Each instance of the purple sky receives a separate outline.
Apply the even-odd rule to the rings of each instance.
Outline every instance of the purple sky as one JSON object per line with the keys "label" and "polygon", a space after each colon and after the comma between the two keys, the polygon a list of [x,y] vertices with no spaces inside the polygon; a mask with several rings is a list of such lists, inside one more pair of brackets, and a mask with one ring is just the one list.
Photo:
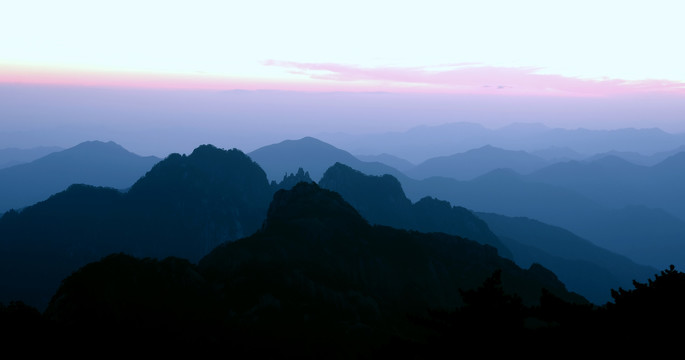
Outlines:
{"label": "purple sky", "polygon": [[329,132],[363,133],[406,130],[412,127],[467,120],[495,128],[514,122],[541,123],[551,127],[604,129],[630,127],[658,127],[670,132],[685,132],[685,54],[680,45],[685,28],[680,0],[628,1],[578,1],[563,3],[533,0],[450,1],[428,0],[421,2],[348,0],[324,3],[312,0],[231,2],[215,0],[199,0],[192,2],[119,0],[116,5],[81,0],[24,0],[7,3],[0,26],[0,38],[0,148],[46,145],[70,146],[89,139],[113,140],[140,153],[162,155],[170,151],[187,151],[205,142],[248,150],[274,141]]}
{"label": "purple sky", "polygon": [[358,134],[406,130],[417,125],[436,125],[451,122],[476,122],[490,128],[497,128],[514,122],[541,123],[551,127],[603,129],[630,127],[643,128],[658,127],[671,132],[685,132],[685,103],[680,95],[667,93],[633,94],[608,97],[519,96],[475,94],[394,93],[262,91],[174,90],[0,84],[0,117],[3,121],[0,131],[0,147],[30,147],[44,145],[71,146],[86,140],[112,140],[140,154],[164,156],[170,152],[189,152],[199,144],[210,143],[227,148],[236,147],[245,151],[286,139],[335,132]]}

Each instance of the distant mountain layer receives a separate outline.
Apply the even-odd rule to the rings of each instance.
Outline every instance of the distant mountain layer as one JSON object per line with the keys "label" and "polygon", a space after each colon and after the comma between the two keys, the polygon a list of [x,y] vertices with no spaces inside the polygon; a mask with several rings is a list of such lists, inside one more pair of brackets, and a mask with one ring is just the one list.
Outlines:
{"label": "distant mountain layer", "polygon": [[404,172],[409,176],[418,179],[423,179],[435,176],[448,177],[460,180],[469,180],[500,168],[513,170],[518,173],[525,174],[535,171],[549,164],[546,160],[537,156],[521,151],[512,151],[501,149],[489,145],[453,155],[431,158]]}
{"label": "distant mountain layer", "polygon": [[121,189],[129,187],[149,170],[160,160],[155,157],[141,157],[129,152],[117,144],[112,142],[105,143],[97,141],[83,143],[66,150],[55,152],[28,163],[0,169],[0,213],[13,208],[18,209],[46,199],[53,194],[66,189],[69,185],[77,183],[110,187]]}
{"label": "distant mountain layer", "polygon": [[603,156],[590,161],[572,161],[551,165],[526,176],[527,181],[549,184],[572,190],[596,201],[606,206],[617,208],[636,205],[641,205],[666,210],[685,222],[685,192],[681,190],[685,180],[685,152],[680,152],[672,155],[652,166],[643,166],[632,163],[616,156]]}
{"label": "distant mountain layer", "polygon": [[629,206],[621,208],[612,208],[570,189],[561,186],[532,181],[510,170],[497,170],[478,178],[468,181],[459,181],[449,178],[433,177],[421,181],[401,180],[407,196],[411,199],[419,199],[426,196],[433,196],[479,212],[489,212],[516,217],[527,217],[567,229],[580,236],[604,248],[625,256],[638,263],[664,269],[671,264],[685,267],[685,241],[685,222],[662,210],[639,205]]}
{"label": "distant mountain layer", "polygon": [[0,149],[0,169],[1,169],[20,164],[27,163],[52,153],[63,150],[63,148],[51,146],[53,147],[39,147],[27,149],[10,148]]}
{"label": "distant mountain layer", "polygon": [[[369,163],[362,163],[368,170],[348,165],[367,174],[379,175],[391,174],[397,178],[410,201],[416,202],[427,196],[448,201],[455,205],[482,212],[491,212],[509,216],[524,216],[567,229],[604,248],[625,256],[638,263],[658,268],[664,268],[673,263],[680,266],[682,257],[678,255],[685,249],[679,249],[678,243],[685,233],[679,220],[658,210],[637,206],[630,209],[614,208],[600,202],[601,198],[594,199],[562,186],[532,181],[510,169],[499,169],[469,181],[463,181],[442,177],[433,177],[422,180],[412,179],[394,169],[386,171],[382,168],[369,166]],[[293,154],[288,156],[283,155],[277,160],[289,165],[282,169],[295,169],[298,164],[314,164],[308,157],[319,159],[318,169],[322,169],[324,164],[334,164],[338,158],[344,154],[350,163],[357,163],[349,153],[312,138],[286,142],[289,148],[278,150],[283,143],[274,145],[269,149],[274,153]],[[655,241],[674,252],[663,252],[657,247],[649,247]],[[645,240],[649,233],[664,235],[655,240]],[[343,154],[337,157],[323,154]],[[382,191],[369,196],[380,196]],[[297,159],[294,154],[305,156]]]}
{"label": "distant mountain layer", "polygon": [[401,175],[399,171],[389,166],[379,162],[365,162],[358,159],[349,153],[312,137],[307,137],[297,140],[288,140],[275,144],[263,147],[247,154],[263,168],[270,180],[279,180],[284,174],[297,172],[298,167],[308,171],[313,180],[318,181],[323,175],[326,170],[337,162],[350,166],[367,174],[378,175],[388,174]]}
{"label": "distant mountain layer", "polygon": [[514,124],[497,129],[488,129],[479,124],[462,122],[433,126],[419,126],[404,132],[398,132],[362,135],[320,134],[319,138],[335,146],[353,153],[368,154],[388,153],[408,160],[414,163],[419,163],[433,157],[460,153],[487,145],[508,149],[531,151],[546,149],[551,147],[566,148],[581,154],[594,154],[612,151],[634,152],[648,154],[664,151],[669,151],[685,144],[685,134],[671,134],[655,128],[645,129],[594,130],[580,129],[571,130],[549,128],[540,124]]}
{"label": "distant mountain layer", "polygon": [[401,171],[405,171],[417,166],[407,160],[388,154],[384,153],[377,155],[355,155],[357,159],[367,162],[377,162],[382,163],[397,169]]}

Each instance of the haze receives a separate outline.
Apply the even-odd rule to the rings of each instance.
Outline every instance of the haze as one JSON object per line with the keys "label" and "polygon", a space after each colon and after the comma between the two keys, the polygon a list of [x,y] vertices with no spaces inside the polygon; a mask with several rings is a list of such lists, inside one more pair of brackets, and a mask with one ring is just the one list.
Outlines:
{"label": "haze", "polygon": [[604,129],[657,127],[670,132],[684,132],[684,55],[677,45],[684,31],[677,1],[639,2],[576,2],[564,5],[533,1],[452,2],[430,1],[420,6],[407,2],[346,2],[322,4],[318,2],[234,2],[202,1],[189,4],[178,2],[117,2],[116,6],[82,1],[25,1],[6,4],[0,31],[0,147],[71,146],[90,139],[115,140],[136,153],[163,156],[171,152],[185,152],[204,142],[250,150],[282,139],[339,132],[354,134],[406,130],[416,126],[468,121],[495,128],[515,122],[541,123],[551,127]]}

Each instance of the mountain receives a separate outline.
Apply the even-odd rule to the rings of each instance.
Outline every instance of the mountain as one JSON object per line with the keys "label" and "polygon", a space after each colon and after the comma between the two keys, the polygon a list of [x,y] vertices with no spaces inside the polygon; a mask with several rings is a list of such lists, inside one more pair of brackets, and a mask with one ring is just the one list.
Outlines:
{"label": "mountain", "polygon": [[635,194],[640,198],[634,204],[640,203],[649,196],[645,194],[639,194],[637,190],[642,187],[644,193],[652,188],[646,177],[647,167],[637,165],[616,156],[605,156],[595,160],[586,162],[572,161],[550,165],[527,176],[528,180],[536,182],[549,184],[573,190],[604,205],[612,207],[626,206],[631,202],[630,198],[635,199]]}
{"label": "mountain", "polygon": [[0,301],[6,301],[8,296],[19,296],[28,303],[43,307],[63,277],[83,265],[111,253],[123,252],[142,257],[156,257],[177,256],[197,261],[220,243],[237,239],[251,234],[261,226],[274,190],[267,180],[264,171],[246,155],[238,150],[222,150],[209,145],[197,147],[190,155],[173,154],[158,163],[126,192],[108,188],[76,184],[44,201],[18,211],[10,211],[0,218],[0,286],[3,290]]}
{"label": "mountain", "polygon": [[326,170],[337,162],[342,163],[369,174],[377,175],[390,174],[403,176],[399,171],[379,162],[365,162],[358,159],[349,153],[312,137],[307,137],[297,140],[288,140],[260,148],[248,154],[253,159],[264,169],[271,180],[279,179],[285,174],[295,172],[299,168],[306,170],[315,181],[321,178]]}
{"label": "mountain", "polygon": [[570,290],[581,294],[596,304],[603,304],[611,300],[610,289],[629,288],[634,280],[644,281],[657,272],[655,268],[639,265],[625,257],[618,255],[596,245],[562,228],[546,224],[532,219],[520,217],[510,217],[489,213],[477,213],[476,215],[485,221],[489,227],[513,253],[513,259],[519,266],[526,267],[534,263],[538,263],[553,271]]}
{"label": "mountain", "polygon": [[539,124],[514,124],[497,129],[489,129],[475,123],[455,122],[440,125],[415,127],[403,132],[395,132],[361,135],[325,134],[318,136],[323,140],[339,148],[355,153],[390,153],[417,164],[430,158],[463,152],[487,145],[514,150],[534,151],[552,147],[567,148],[574,152],[582,154],[594,154],[611,151],[632,152],[651,154],[664,151],[669,151],[685,144],[685,134],[671,134],[655,128],[645,129],[630,128],[613,130],[601,130],[549,128]]}
{"label": "mountain", "polygon": [[[653,166],[678,153],[685,152],[685,145],[682,145],[674,149],[666,151],[661,151],[650,155],[646,155],[635,152],[631,152],[611,151],[593,155],[593,156],[583,159],[589,162],[608,156],[616,156],[637,165],[648,166]],[[573,159],[577,161],[581,159]]]}
{"label": "mountain", "polygon": [[402,185],[410,199],[419,199],[426,196],[431,196],[449,201],[477,212],[487,212],[516,217],[526,217],[564,228],[606,249],[629,258],[637,263],[652,266],[656,268],[665,268],[671,264],[678,266],[685,266],[682,260],[685,256],[685,222],[660,209],[638,205],[615,208],[608,207],[573,190],[556,185],[533,181],[510,170],[497,170],[470,181],[459,181],[448,178],[434,177],[419,181],[403,181]]}
{"label": "mountain", "polygon": [[523,268],[538,263],[553,270],[567,286],[597,304],[603,304],[610,300],[610,289],[629,287],[634,279],[644,280],[656,272],[656,268],[638,265],[627,258],[600,247],[564,229],[545,224],[531,219],[506,217],[501,215],[480,213],[476,214],[462,207],[453,206],[448,202],[425,196],[414,204],[406,197],[398,180],[389,175],[379,176],[370,176],[338,163],[327,170],[320,182],[320,186],[337,192],[371,223],[424,232],[441,232],[462,237],[497,248],[500,256],[512,259]]}
{"label": "mountain", "polygon": [[[351,301],[349,307],[367,306],[374,302],[383,307],[389,306],[395,310],[412,311],[428,307],[450,308],[459,304],[458,288],[471,288],[478,285],[498,267],[504,270],[503,276],[513,282],[529,283],[531,294],[520,293],[526,303],[538,303],[540,289],[544,286],[566,298],[581,301],[579,296],[567,293],[560,282],[532,270],[522,270],[511,262],[496,255],[496,251],[491,247],[458,237],[439,233],[427,234],[401,230],[379,225],[372,226],[348,203],[337,193],[323,189],[312,183],[300,183],[289,191],[280,190],[275,194],[262,229],[250,237],[219,246],[200,261],[199,267],[235,279],[242,278],[236,275],[257,267],[273,269],[261,275],[270,280],[290,282],[297,287],[310,285],[320,289],[309,293],[317,298],[321,294],[321,305],[340,300],[344,303]],[[349,284],[362,294],[352,296],[346,292],[344,284]],[[251,286],[262,287],[269,282],[251,281]],[[360,296],[367,299],[372,303],[355,301]],[[256,296],[263,290],[252,289]],[[272,293],[277,299],[285,296]],[[305,286],[298,291],[308,292]]]}
{"label": "mountain", "polygon": [[389,166],[399,170],[403,172],[412,168],[416,165],[406,160],[387,153],[384,153],[376,155],[353,155],[357,158],[365,162],[378,162]]}
{"label": "mountain", "polygon": [[408,176],[418,179],[423,179],[435,176],[448,177],[460,180],[469,180],[500,168],[510,169],[522,174],[527,174],[548,165],[547,161],[537,156],[521,151],[514,151],[506,150],[487,145],[482,147],[465,152],[452,155],[432,158],[425,161],[411,169],[405,172]]}
{"label": "mountain", "polygon": [[[173,343],[175,349],[230,348],[233,355],[324,357],[349,358],[377,354],[426,354],[432,347],[436,335],[431,319],[441,312],[451,311],[469,301],[518,299],[521,307],[540,305],[542,297],[569,301],[578,306],[586,304],[585,299],[567,291],[551,272],[538,265],[525,270],[496,255],[495,249],[459,237],[438,233],[428,234],[370,225],[338,194],[311,183],[300,183],[290,190],[280,190],[275,193],[262,228],[251,236],[219,246],[195,265],[183,259],[139,259],[123,254],[114,254],[85,266],[65,279],[44,314],[58,330],[52,336],[70,345],[76,340],[99,347],[111,345],[158,348]],[[521,324],[516,331],[531,331]],[[487,292],[491,289],[502,290],[502,294]],[[491,306],[486,302],[476,305]]]}
{"label": "mountain", "polygon": [[575,191],[608,207],[618,208],[635,205],[641,205],[665,210],[685,221],[685,195],[680,189],[685,177],[685,151],[672,155],[656,165],[650,166],[637,165],[621,158],[607,155],[593,160],[579,162],[575,161],[555,164],[539,170],[527,176],[528,180],[562,187]]}
{"label": "mountain", "polygon": [[565,147],[552,146],[546,148],[530,151],[531,154],[542,158],[549,162],[554,163],[575,160],[581,160],[587,158],[587,156],[579,153],[569,148]]}
{"label": "mountain", "polygon": [[0,169],[5,168],[24,163],[27,163],[52,153],[55,152],[65,150],[62,148],[54,146],[47,147],[38,147],[26,149],[10,148],[0,149]]}
{"label": "mountain", "polygon": [[113,142],[106,142],[92,141],[83,143],[68,149],[52,153],[29,163],[14,166],[0,170],[0,213],[13,208],[18,209],[46,199],[53,194],[66,189],[71,184],[78,183],[122,189],[129,187],[149,170],[159,159],[155,157],[142,157],[129,152],[119,145]]}
{"label": "mountain", "polygon": [[326,171],[319,184],[322,187],[339,193],[366,219],[372,223],[403,229],[427,232],[441,232],[462,237],[497,248],[501,256],[511,258],[511,253],[488,228],[485,223],[465,208],[451,206],[448,202],[426,197],[413,204],[405,195],[401,185],[397,179],[390,175],[376,176],[364,174],[345,165],[337,163]]}

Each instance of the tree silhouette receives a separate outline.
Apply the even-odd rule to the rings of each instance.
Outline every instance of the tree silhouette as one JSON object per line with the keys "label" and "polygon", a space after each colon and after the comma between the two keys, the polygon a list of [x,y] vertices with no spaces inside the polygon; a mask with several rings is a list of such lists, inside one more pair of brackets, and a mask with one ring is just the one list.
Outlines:
{"label": "tree silhouette", "polygon": [[615,303],[606,304],[605,316],[603,320],[605,329],[620,336],[625,340],[648,341],[657,340],[661,344],[671,344],[666,340],[675,336],[679,336],[680,331],[672,331],[668,329],[679,329],[685,319],[685,273],[677,271],[672,264],[668,270],[664,270],[655,276],[654,280],[649,279],[647,283],[633,281],[634,289],[630,290],[619,289],[610,291]]}
{"label": "tree silhouette", "polygon": [[499,269],[494,271],[492,275],[486,279],[480,287],[470,290],[459,290],[465,304],[466,305],[458,310],[459,314],[458,316],[463,329],[474,333],[482,333],[482,332],[502,334],[509,333],[514,330],[523,328],[525,313],[525,308],[520,297],[517,295],[506,294],[503,289],[502,285],[501,276],[502,271]]}

